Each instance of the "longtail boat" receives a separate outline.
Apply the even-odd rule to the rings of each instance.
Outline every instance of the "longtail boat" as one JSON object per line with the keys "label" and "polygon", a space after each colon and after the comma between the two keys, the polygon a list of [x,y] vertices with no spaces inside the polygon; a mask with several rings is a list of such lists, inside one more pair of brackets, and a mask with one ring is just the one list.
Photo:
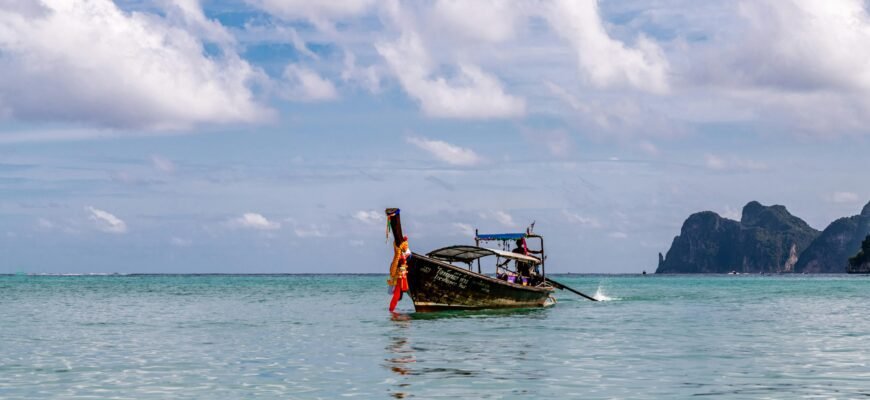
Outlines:
{"label": "longtail boat", "polygon": [[[520,308],[543,307],[555,304],[554,289],[570,289],[546,277],[544,265],[545,259],[543,237],[533,233],[530,228],[525,233],[481,234],[475,233],[475,245],[462,245],[450,246],[434,250],[424,255],[409,251],[407,238],[403,236],[399,208],[386,209],[388,233],[392,233],[396,255],[391,270],[391,284],[395,286],[391,312],[404,290],[410,295],[417,312],[503,308]],[[481,242],[500,242],[504,248],[510,243],[517,243],[517,249],[511,250],[481,247]],[[482,260],[493,261],[494,271],[488,274],[481,269]],[[530,249],[528,245],[538,245]]]}

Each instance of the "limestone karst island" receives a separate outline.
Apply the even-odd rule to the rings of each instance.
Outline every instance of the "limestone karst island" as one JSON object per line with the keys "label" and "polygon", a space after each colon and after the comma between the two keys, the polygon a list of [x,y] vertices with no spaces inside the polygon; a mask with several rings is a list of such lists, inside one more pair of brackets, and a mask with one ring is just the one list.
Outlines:
{"label": "limestone karst island", "polygon": [[[675,237],[666,255],[659,254],[657,273],[836,273],[870,271],[864,258],[868,252],[861,253],[860,258],[856,255],[862,248],[862,241],[870,245],[865,239],[870,235],[870,203],[864,206],[859,214],[838,219],[832,222],[820,233],[800,218],[793,215],[782,205],[765,206],[754,200],[743,207],[741,219],[737,221],[725,218],[711,211],[706,211],[693,214],[683,223],[679,236]],[[850,267],[850,258],[854,259],[855,267]]]}

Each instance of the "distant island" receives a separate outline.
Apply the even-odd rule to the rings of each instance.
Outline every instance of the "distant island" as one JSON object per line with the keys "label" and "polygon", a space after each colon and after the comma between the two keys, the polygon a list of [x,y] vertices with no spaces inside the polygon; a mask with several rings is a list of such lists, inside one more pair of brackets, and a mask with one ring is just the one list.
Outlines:
{"label": "distant island", "polygon": [[801,219],[793,215],[782,205],[765,206],[756,201],[751,201],[743,209],[740,221],[723,218],[714,212],[706,211],[693,214],[684,222],[679,236],[675,237],[666,255],[659,254],[657,273],[726,273],[734,271],[742,273],[845,273],[851,256],[861,249],[862,242],[870,233],[870,202],[865,206],[859,215],[838,219],[821,232],[814,229]]}

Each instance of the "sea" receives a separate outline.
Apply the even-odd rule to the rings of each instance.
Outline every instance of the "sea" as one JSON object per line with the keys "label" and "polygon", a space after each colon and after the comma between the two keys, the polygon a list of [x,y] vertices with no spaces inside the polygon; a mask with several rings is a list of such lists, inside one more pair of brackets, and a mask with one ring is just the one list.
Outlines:
{"label": "sea", "polygon": [[694,397],[732,399],[870,398],[870,277],[839,275],[701,275],[683,276],[635,275],[562,275],[554,279],[601,300],[593,303],[567,291],[556,292],[557,305],[543,309],[498,311],[415,313],[407,296],[393,315],[387,309],[390,298],[383,275],[107,275],[56,276],[0,275],[0,398],[7,399],[438,399],[681,399]]}

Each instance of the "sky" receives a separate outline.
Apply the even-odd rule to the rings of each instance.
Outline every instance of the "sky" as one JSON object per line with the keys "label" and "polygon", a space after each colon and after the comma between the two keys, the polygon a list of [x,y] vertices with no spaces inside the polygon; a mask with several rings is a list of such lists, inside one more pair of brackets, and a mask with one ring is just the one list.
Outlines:
{"label": "sky", "polygon": [[443,246],[473,243],[473,233],[521,232],[532,223],[545,238],[548,272],[605,273],[652,272],[689,214],[707,209],[736,220],[747,201],[784,205],[819,231],[836,218],[857,214],[870,198],[870,4],[860,0],[779,0],[725,1],[663,0],[374,1],[226,0],[0,0],[0,273],[384,273],[393,253],[385,238],[384,208],[399,207],[412,250],[423,253]]}

